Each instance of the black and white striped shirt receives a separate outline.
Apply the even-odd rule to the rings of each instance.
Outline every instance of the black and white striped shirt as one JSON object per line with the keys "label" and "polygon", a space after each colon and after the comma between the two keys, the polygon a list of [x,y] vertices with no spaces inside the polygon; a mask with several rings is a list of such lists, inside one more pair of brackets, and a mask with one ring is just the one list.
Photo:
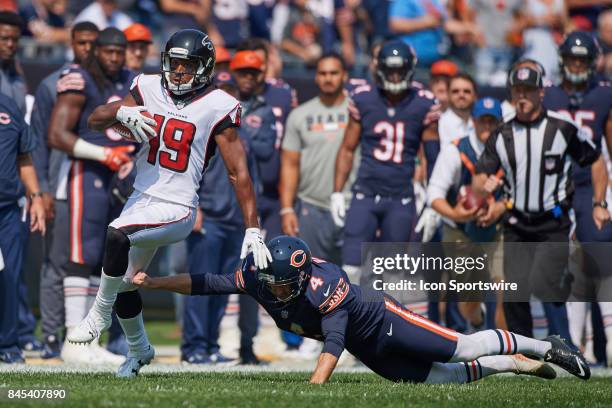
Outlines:
{"label": "black and white striped shirt", "polygon": [[574,124],[552,111],[545,111],[538,119],[530,123],[521,122],[514,117],[508,119],[488,139],[483,153],[477,165],[477,173],[495,174],[500,167],[504,170],[509,188],[509,194],[516,210],[531,213],[539,213],[552,210],[557,205],[569,202],[574,191],[571,177],[572,158],[581,166],[591,165],[599,156],[599,152],[594,145]]}

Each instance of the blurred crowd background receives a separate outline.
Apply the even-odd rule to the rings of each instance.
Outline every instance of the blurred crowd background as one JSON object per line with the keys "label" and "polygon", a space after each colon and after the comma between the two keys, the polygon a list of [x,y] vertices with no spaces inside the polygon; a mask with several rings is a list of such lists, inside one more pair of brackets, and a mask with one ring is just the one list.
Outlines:
{"label": "blurred crowd background", "polygon": [[[425,80],[430,65],[441,59],[451,59],[464,70],[473,74],[481,85],[503,86],[509,64],[518,57],[531,57],[543,65],[550,79],[555,81],[559,74],[556,47],[566,33],[575,29],[596,32],[605,56],[606,72],[612,71],[612,13],[603,13],[612,3],[607,0],[296,0],[33,0],[1,0],[0,9],[17,10],[28,25],[24,27],[20,55],[23,61],[62,62],[70,57],[67,47],[71,25],[79,21],[93,21],[101,30],[111,25],[123,30],[134,22],[140,22],[152,30],[154,51],[178,28],[200,28],[209,33],[215,43],[232,50],[243,40],[254,37],[270,40],[278,54],[272,56],[276,62],[270,69],[286,75],[295,76],[304,75],[322,53],[334,50],[342,53],[354,76],[366,76],[371,46],[385,39],[402,38],[414,48],[420,61],[416,79]],[[147,65],[158,66],[158,52],[150,52]]]}

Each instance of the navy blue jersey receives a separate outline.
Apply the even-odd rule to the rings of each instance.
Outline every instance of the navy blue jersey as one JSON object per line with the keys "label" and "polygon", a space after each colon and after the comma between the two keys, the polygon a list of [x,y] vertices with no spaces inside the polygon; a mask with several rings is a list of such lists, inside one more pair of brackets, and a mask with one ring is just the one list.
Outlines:
{"label": "navy blue jersey", "polygon": [[263,194],[269,197],[276,198],[279,196],[278,189],[280,169],[280,149],[282,140],[284,133],[284,128],[288,115],[293,108],[297,106],[297,99],[295,90],[281,80],[271,79],[266,79],[266,81],[263,92],[261,93],[267,105],[272,107],[272,110],[276,119],[276,129],[277,135],[275,143],[275,151],[271,158],[266,161],[262,161],[258,163],[259,172],[263,188]]}
{"label": "navy blue jersey", "polygon": [[58,95],[69,93],[75,93],[85,95],[85,102],[77,126],[73,130],[76,135],[91,143],[101,146],[114,146],[132,144],[110,128],[102,132],[95,131],[88,128],[87,122],[88,118],[95,108],[101,105],[121,100],[128,94],[132,81],[135,76],[133,72],[124,68],[114,82],[108,82],[102,92],[97,86],[90,74],[84,69],[77,65],[72,65],[64,70],[59,77],[63,78],[69,75],[75,79],[64,86],[58,89]]}
{"label": "navy blue jersey", "polygon": [[27,127],[23,118],[23,114],[18,107],[15,101],[7,96],[0,94],[0,208],[15,204],[20,197],[24,195],[24,189],[20,180],[17,159],[18,155],[31,152],[35,147],[35,140],[31,137],[31,133],[27,131]]}
{"label": "navy blue jersey", "polygon": [[371,195],[405,197],[413,195],[412,181],[417,154],[421,144],[421,138],[428,115],[435,103],[433,94],[414,82],[408,94],[398,105],[392,106],[378,88],[369,84],[356,87],[350,95],[349,112],[352,118],[361,124],[361,162],[356,181],[353,186],[353,191]]}
{"label": "navy blue jersey", "polygon": [[206,274],[192,275],[192,295],[246,293],[256,299],[267,311],[279,328],[324,342],[323,351],[339,357],[344,348],[360,359],[367,351],[362,346],[364,342],[375,339],[383,321],[385,310],[385,301],[382,293],[373,290],[365,292],[360,286],[351,284],[345,272],[339,266],[313,257],[312,274],[305,293],[288,303],[279,305],[271,301],[261,293],[257,278],[257,270],[253,263],[252,255],[248,255],[241,268],[233,274],[223,275]]}
{"label": "navy blue jersey", "polygon": [[[559,86],[551,86],[545,88],[544,106],[550,110],[556,111],[574,122],[582,131],[587,133],[591,138],[596,147],[601,148],[602,137],[604,136],[606,123],[612,108],[612,86],[607,82],[603,82],[593,81],[585,92],[580,95],[576,94],[572,95],[568,93]],[[583,168],[576,166],[574,168],[574,180],[577,185],[591,184],[591,170],[589,166]]]}

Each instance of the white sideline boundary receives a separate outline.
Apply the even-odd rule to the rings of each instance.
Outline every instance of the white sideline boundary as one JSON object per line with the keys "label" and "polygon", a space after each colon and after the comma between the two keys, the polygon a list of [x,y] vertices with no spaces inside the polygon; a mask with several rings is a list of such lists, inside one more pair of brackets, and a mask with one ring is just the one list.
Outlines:
{"label": "white sideline boundary", "polygon": [[[141,375],[154,374],[165,374],[170,375],[184,373],[259,373],[310,373],[312,369],[309,364],[299,363],[289,365],[287,361],[280,364],[274,363],[263,366],[221,366],[174,364],[155,363],[142,368]],[[14,365],[0,365],[0,373],[55,374],[96,374],[100,373],[113,374],[116,370],[116,366],[106,365],[72,365],[66,364],[48,365],[16,364]],[[373,373],[368,368],[362,365],[348,367],[338,367],[334,373]],[[612,369],[604,368],[592,368],[592,378],[612,378]],[[554,367],[559,377],[565,377],[572,378],[573,376],[557,367]],[[500,375],[511,376],[516,375],[509,373]]]}

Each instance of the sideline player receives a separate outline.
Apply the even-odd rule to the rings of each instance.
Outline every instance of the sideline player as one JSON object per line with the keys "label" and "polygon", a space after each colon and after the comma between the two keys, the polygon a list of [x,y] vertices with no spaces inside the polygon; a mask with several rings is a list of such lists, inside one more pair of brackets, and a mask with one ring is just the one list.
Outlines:
{"label": "sideline player", "polygon": [[[215,49],[207,35],[197,30],[179,30],[168,40],[161,58],[161,73],[154,75],[139,75],[133,82],[130,93],[121,101],[102,106],[95,110],[89,118],[89,126],[100,131],[119,123],[128,128],[136,140],[143,144],[137,163],[137,172],[133,192],[119,217],[108,226],[101,284],[94,305],[86,317],[68,337],[69,342],[89,343],[110,326],[110,313],[114,303],[129,346],[127,360],[118,370],[119,377],[133,377],[154,358],[154,351],[147,338],[142,315],[142,301],[138,292],[129,282],[135,272],[147,267],[158,247],[185,239],[193,229],[198,201],[197,192],[203,171],[217,148],[221,153],[242,210],[246,231],[242,247],[241,259],[252,249],[257,267],[265,268],[271,256],[263,241],[257,220],[255,196],[244,149],[236,130],[240,123],[241,105],[235,98],[211,85],[215,61]],[[145,116],[142,111],[147,111],[152,117]]]}
{"label": "sideline player", "polygon": [[[343,141],[336,159],[334,187],[330,206],[333,219],[338,226],[345,226],[342,259],[351,280],[358,279],[361,262],[361,242],[373,242],[379,229],[381,242],[409,242],[416,222],[416,210],[412,180],[418,151],[423,143],[428,163],[433,167],[439,147],[436,118],[437,108],[433,94],[411,80],[416,63],[416,57],[412,49],[401,41],[391,41],[382,45],[377,57],[376,72],[376,86],[366,85],[357,87],[352,91],[349,103],[349,120]],[[354,152],[361,144],[361,162],[353,189],[354,195],[345,221],[345,199],[342,190],[352,169]]]}
{"label": "sideline player", "polygon": [[[596,41],[590,33],[577,31],[569,34],[559,48],[562,82],[558,85],[545,88],[544,104],[547,109],[554,110],[566,116],[589,135],[594,144],[603,150],[606,145],[609,152],[612,145],[612,86],[607,82],[596,79],[596,65],[601,51]],[[573,206],[576,216],[576,238],[581,243],[586,243],[581,247],[585,255],[582,269],[591,281],[590,286],[599,280],[603,271],[608,271],[610,258],[607,246],[602,244],[588,244],[592,242],[612,242],[612,224],[608,223],[608,201],[595,201],[594,196],[605,196],[605,193],[594,191],[593,178],[602,173],[607,173],[606,164],[603,155],[589,168],[574,167],[575,194],[573,200]],[[572,340],[579,345],[586,321],[587,308],[583,302],[571,302],[568,306],[568,315]],[[605,329],[607,340],[607,353],[608,366],[612,366],[612,302],[599,302],[603,321],[608,323]],[[589,296],[582,291],[594,290],[583,285],[584,279],[577,279],[573,286],[574,293],[583,296]]]}
{"label": "sideline player", "polygon": [[137,273],[133,280],[134,284],[145,288],[166,290],[189,295],[245,293],[255,298],[273,318],[279,328],[322,341],[324,345],[310,382],[319,384],[328,381],[344,348],[376,373],[389,380],[434,383],[465,383],[475,381],[489,375],[505,372],[532,375],[550,379],[556,376],[555,372],[548,364],[527,358],[517,353],[528,353],[558,365],[579,378],[586,379],[590,378],[590,370],[581,354],[572,350],[560,337],[550,336],[544,342],[502,330],[487,330],[468,335],[464,335],[436,324],[408,310],[393,298],[383,292],[350,283],[345,272],[337,265],[312,257],[309,249],[305,242],[296,237],[280,236],[267,243],[273,258],[269,268],[259,269],[254,264],[250,255],[235,273],[224,275],[178,275],[170,277],[150,278],[143,272]]}

